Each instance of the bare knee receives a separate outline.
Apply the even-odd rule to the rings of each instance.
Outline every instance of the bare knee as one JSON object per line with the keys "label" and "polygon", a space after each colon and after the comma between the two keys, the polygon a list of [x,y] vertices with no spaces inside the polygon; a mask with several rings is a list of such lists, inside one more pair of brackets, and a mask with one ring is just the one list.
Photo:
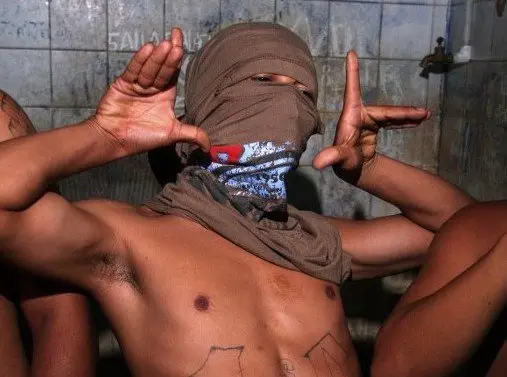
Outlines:
{"label": "bare knee", "polygon": [[14,138],[31,134],[36,132],[31,122],[26,114],[15,100],[5,92],[0,89],[0,142]]}
{"label": "bare knee", "polygon": [[458,211],[455,215],[457,217],[470,217],[479,219],[488,218],[494,218],[498,220],[504,219],[507,214],[507,200],[500,200],[498,201],[476,202],[465,207]]}
{"label": "bare knee", "polygon": [[450,231],[454,231],[458,228],[460,233],[469,233],[479,237],[487,238],[496,242],[503,235],[507,233],[507,207],[507,199],[502,201],[478,202],[464,207],[451,217],[445,225],[444,233]]}

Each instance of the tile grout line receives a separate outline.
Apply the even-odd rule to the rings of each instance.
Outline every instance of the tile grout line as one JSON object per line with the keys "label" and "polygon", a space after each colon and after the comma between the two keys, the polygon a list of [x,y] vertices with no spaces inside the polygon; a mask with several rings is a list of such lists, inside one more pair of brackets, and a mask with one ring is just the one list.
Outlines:
{"label": "tile grout line", "polygon": [[[432,5],[432,12],[430,37],[429,46],[427,46],[429,50],[428,54],[429,53],[431,53],[431,47],[435,38],[434,31],[435,33],[435,20],[436,14],[435,16],[436,7]],[[431,76],[430,75],[426,81],[426,90],[425,107],[428,108],[429,102],[430,82],[430,80]]]}
{"label": "tile grout line", "polygon": [[[349,3],[360,4],[381,4],[394,5],[427,6],[434,6],[447,7],[447,4],[436,4],[433,2],[421,2],[399,1],[373,1],[375,0],[367,1],[358,1],[336,0],[330,0],[331,2],[338,3],[344,3],[351,4]],[[455,5],[461,5],[459,4],[452,4]],[[483,0],[486,1],[491,1],[489,0]]]}
{"label": "tile grout line", "polygon": [[[222,21],[223,23],[222,14],[222,1],[224,0],[219,0],[219,9],[218,20],[219,24],[218,25],[218,31],[221,31],[222,29]],[[196,50],[195,52],[197,52]]]}
{"label": "tile grout line", "polygon": [[[384,12],[384,4],[380,3],[380,19],[378,33],[378,37],[377,60],[377,73],[376,82],[375,101],[375,105],[378,105],[380,96],[380,78],[381,72],[380,74],[381,51],[382,31]],[[367,210],[368,212],[366,216],[368,219],[373,217],[372,213],[374,204],[373,202],[374,198],[371,194],[368,197]],[[377,140],[380,141],[380,136],[379,134]]]}
{"label": "tile grout line", "polygon": [[[444,114],[446,103],[446,99],[447,75],[446,75],[440,80],[439,99],[439,126],[437,150],[437,154],[435,163],[436,167],[435,169],[438,175],[440,172],[440,154],[442,146],[442,141],[443,129],[442,125],[444,121]],[[449,29],[450,18],[451,12],[451,6],[450,3],[446,10],[445,23],[446,29],[444,33],[445,34],[446,42],[448,43],[447,37],[449,37],[448,33]],[[448,1],[451,3],[451,0]]]}
{"label": "tile grout line", "polygon": [[[373,58],[367,57],[360,58],[360,60],[371,60],[394,61],[409,61],[418,62],[422,59],[417,58],[405,57],[388,57],[381,56]],[[77,52],[106,52],[108,49],[94,49],[72,48],[52,48],[51,51],[60,51],[64,52],[68,51]],[[0,47],[0,51],[3,50],[30,51],[48,51],[48,48],[34,47],[8,47]],[[504,57],[500,57],[492,59],[475,59],[472,61],[478,62],[482,62],[503,63],[507,62],[507,55]],[[347,56],[333,56],[327,57],[323,55],[314,55],[313,58],[327,58],[332,60],[335,59],[345,59]],[[109,52],[126,53],[133,53],[138,50],[126,49],[125,50],[111,51]]]}
{"label": "tile grout line", "polygon": [[[107,48],[100,49],[94,48],[96,49],[90,48],[54,48],[50,47],[52,51],[76,51],[87,52],[85,51],[94,52],[103,52],[107,51]],[[45,47],[28,47],[22,46],[18,47],[6,46],[4,47],[0,47],[0,50],[15,50],[38,51],[46,51],[49,49]],[[118,50],[118,52],[122,52],[123,50]],[[133,50],[124,50],[126,51],[135,51]]]}
{"label": "tile grout line", "polygon": [[167,15],[166,6],[166,0],[163,0],[162,7],[163,23],[162,27],[163,35],[163,39],[166,39],[166,26],[167,28],[166,21],[166,13]]}
{"label": "tile grout line", "polygon": [[52,130],[54,127],[54,112],[53,107],[54,103],[53,98],[54,94],[53,81],[52,55],[52,27],[51,6],[52,2],[48,0],[48,18],[49,40],[49,51],[48,49],[49,57],[49,69],[50,91],[50,104],[48,107],[50,112],[50,116],[51,128]]}
{"label": "tile grout line", "polygon": [[107,84],[106,91],[111,83],[110,80],[110,59],[109,52],[110,48],[109,47],[109,32],[110,34],[109,25],[109,0],[105,0],[106,5],[105,3],[106,31],[106,82]]}
{"label": "tile grout line", "polygon": [[325,57],[328,58],[330,54],[330,47],[331,41],[330,37],[331,31],[330,32],[331,24],[331,1],[328,1],[328,6],[327,25],[327,38],[326,53]]}
{"label": "tile grout line", "polygon": [[377,60],[377,68],[376,87],[375,100],[375,104],[378,104],[380,95],[379,96],[380,90],[380,72],[381,52],[382,30],[384,11],[384,6],[382,3],[380,6],[380,18],[378,36]]}
{"label": "tile grout line", "polygon": [[[324,81],[323,96],[323,104],[326,111],[328,107],[327,101],[328,89],[328,81],[330,69],[330,62],[340,59],[344,61],[344,65],[345,67],[346,56],[341,58],[337,58],[331,55],[331,0],[328,3],[328,20],[327,43],[327,53],[325,57],[323,57],[322,73],[325,77]],[[341,110],[329,110],[330,113],[336,112],[337,116],[336,121],[337,121],[340,113],[343,108],[343,103]],[[323,133],[322,140],[323,146],[325,138]]]}
{"label": "tile grout line", "polygon": [[[364,60],[378,60],[376,59],[391,61],[420,61],[420,59],[415,57],[394,57],[380,56],[378,57],[363,57],[359,59]],[[60,51],[64,52],[68,51],[83,52],[105,52],[109,50],[105,49],[98,49],[76,48],[51,48],[52,51]],[[30,51],[47,51],[49,48],[35,47],[0,47],[0,51],[3,50]],[[501,57],[490,59],[474,59],[474,61],[503,62],[507,62],[507,54],[505,57]],[[311,55],[315,58],[343,59],[345,59],[346,55],[335,56],[317,55]],[[135,52],[138,50],[130,49],[126,49],[122,50],[110,50],[110,52]]]}
{"label": "tile grout line", "polygon": [[493,57],[493,49],[495,38],[495,33],[497,24],[498,23],[493,21],[492,30],[492,34],[491,32],[492,37],[490,42],[489,51],[489,56]]}
{"label": "tile grout line", "polygon": [[[326,54],[324,58],[323,72],[321,73],[325,75],[324,84],[324,103],[327,107],[327,91],[326,89],[328,85],[327,81],[328,77],[327,73],[328,67],[328,61],[330,53],[330,47],[331,41],[330,37],[331,31],[330,32],[331,24],[331,1],[328,1],[327,30],[327,37]],[[319,179],[320,187],[318,191],[318,199],[320,207],[321,207],[320,212],[323,213],[325,201],[324,198],[326,187],[330,182],[327,182],[325,174],[321,169]],[[322,143],[324,146],[324,135],[322,135]]]}

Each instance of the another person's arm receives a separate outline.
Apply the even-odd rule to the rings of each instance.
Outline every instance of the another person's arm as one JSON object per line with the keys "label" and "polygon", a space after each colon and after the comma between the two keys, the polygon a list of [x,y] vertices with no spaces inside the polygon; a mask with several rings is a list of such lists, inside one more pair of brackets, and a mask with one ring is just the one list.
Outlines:
{"label": "another person's arm", "polygon": [[390,376],[431,377],[448,376],[475,351],[507,302],[507,201],[472,205],[460,211],[447,222],[436,236],[420,275],[404,295],[378,334],[371,376],[378,377]]}
{"label": "another person's arm", "polygon": [[[2,291],[10,290],[28,325],[32,338],[32,350],[30,372],[30,377],[90,377],[94,375],[96,351],[97,347],[87,301],[85,297],[69,287],[54,283],[16,272],[17,279],[6,276],[8,269],[3,268]],[[3,296],[1,312],[3,334],[1,343],[3,349],[0,353],[5,359],[0,368],[0,375],[19,376],[28,376],[28,370],[16,320],[15,305]],[[26,114],[16,102],[5,93],[0,91],[0,142],[37,133]]]}
{"label": "another person's arm", "polygon": [[20,306],[25,317],[32,335],[33,349],[30,371],[30,377],[94,377],[98,350],[97,339],[92,321],[88,300],[85,296],[70,287],[25,276],[19,286],[20,294]]}
{"label": "another person's arm", "polygon": [[14,275],[10,269],[2,266],[0,269],[0,327],[1,331],[0,342],[0,377],[28,377],[28,364],[25,355],[19,329],[15,304],[16,296],[13,290],[12,281]]}

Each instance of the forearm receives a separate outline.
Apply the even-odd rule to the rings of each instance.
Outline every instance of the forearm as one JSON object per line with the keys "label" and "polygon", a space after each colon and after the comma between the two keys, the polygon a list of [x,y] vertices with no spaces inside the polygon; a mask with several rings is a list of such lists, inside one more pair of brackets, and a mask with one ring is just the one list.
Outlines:
{"label": "forearm", "polygon": [[0,377],[26,377],[28,373],[28,364],[24,354],[23,346],[18,328],[18,324],[14,305],[0,292],[0,326],[2,333],[0,337]]}
{"label": "forearm", "polygon": [[398,207],[407,218],[426,229],[434,232],[457,211],[467,205],[475,201],[463,191],[438,176],[379,154],[363,170],[357,185],[360,188]]}
{"label": "forearm", "polygon": [[126,152],[120,147],[120,143],[116,142],[97,126],[92,118],[81,123],[52,131],[15,139],[0,143],[0,175],[2,179],[2,185],[0,185],[0,208],[7,210],[18,210],[28,207],[47,189],[50,184],[61,178],[111,161],[125,156]]}
{"label": "forearm", "polygon": [[476,263],[443,288],[429,296],[400,309],[385,325],[379,334],[375,348],[375,356],[372,369],[375,377],[391,376],[430,377],[447,376],[474,352],[506,304],[507,300],[507,277],[505,270],[507,249],[504,241],[502,247],[496,246]]}
{"label": "forearm", "polygon": [[431,242],[433,238],[433,233],[415,224],[402,215],[396,215],[360,221],[336,218],[327,218],[340,234],[343,250],[352,258],[352,280],[391,275],[417,266],[421,264]]}
{"label": "forearm", "polygon": [[23,304],[23,310],[32,333],[33,343],[33,355],[30,376],[35,377],[63,376],[74,377],[91,377],[95,375],[95,369],[97,353],[97,342],[93,325],[86,298],[80,294],[72,293],[68,293],[35,299],[46,301],[41,303],[33,302]]}

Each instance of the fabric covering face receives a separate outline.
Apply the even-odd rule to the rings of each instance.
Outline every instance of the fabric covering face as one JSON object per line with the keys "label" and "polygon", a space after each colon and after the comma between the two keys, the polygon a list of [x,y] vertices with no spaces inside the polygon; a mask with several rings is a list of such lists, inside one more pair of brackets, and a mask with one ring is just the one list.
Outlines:
{"label": "fabric covering face", "polygon": [[[309,212],[300,211],[286,203],[285,176],[289,170],[295,168],[308,139],[313,133],[321,131],[321,123],[316,106],[317,94],[317,79],[312,57],[305,43],[295,34],[280,25],[265,23],[246,23],[232,26],[222,31],[205,45],[196,55],[188,67],[185,91],[186,123],[198,125],[209,134],[212,146],[209,156],[205,160],[194,145],[180,144],[177,149],[182,161],[188,165],[179,176],[176,183],[166,185],[161,193],[145,205],[161,214],[173,214],[189,218],[224,237],[252,254],[283,267],[300,271],[321,279],[339,283],[346,279],[350,272],[350,259],[342,250],[338,233],[323,217]],[[278,74],[291,77],[307,87],[306,93],[291,85],[255,80],[251,77],[262,73]]]}
{"label": "fabric covering face", "polygon": [[[185,123],[198,125],[210,135],[212,145],[245,144],[260,141],[270,141],[279,145],[290,143],[295,151],[300,154],[303,150],[309,137],[316,132],[321,131],[321,123],[316,106],[317,94],[317,77],[311,54],[306,45],[300,38],[289,30],[279,25],[266,23],[247,23],[232,26],[221,32],[207,43],[196,55],[190,63],[187,71],[185,90]],[[261,73],[268,73],[289,76],[309,88],[306,95],[292,85],[254,81],[251,77]],[[189,150],[182,150],[183,159],[188,158]]]}
{"label": "fabric covering face", "polygon": [[[186,84],[186,122],[198,125],[210,135],[212,146],[211,155],[213,163],[208,168],[231,190],[232,195],[257,196],[282,202],[286,201],[285,178],[288,171],[295,168],[310,135],[319,130],[321,122],[315,105],[317,89],[316,73],[311,55],[305,43],[291,31],[275,24],[253,23],[232,26],[212,39],[196,56],[189,65]],[[293,85],[261,82],[251,79],[260,72],[289,76],[304,84],[309,89],[305,94]],[[186,144],[181,154],[185,161],[193,149]]]}

